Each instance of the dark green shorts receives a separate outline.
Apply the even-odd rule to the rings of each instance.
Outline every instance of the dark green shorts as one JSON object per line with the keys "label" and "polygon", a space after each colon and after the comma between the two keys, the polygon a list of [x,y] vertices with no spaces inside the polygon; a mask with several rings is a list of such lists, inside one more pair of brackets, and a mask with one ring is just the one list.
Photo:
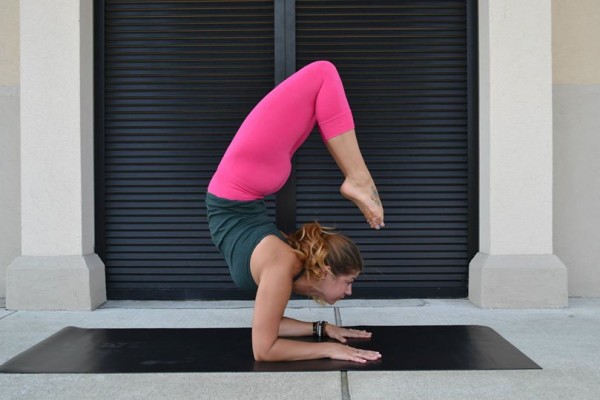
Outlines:
{"label": "dark green shorts", "polygon": [[269,235],[275,235],[285,242],[285,238],[268,216],[264,200],[244,201],[229,200],[207,193],[206,202],[208,222],[212,240],[223,256],[229,268],[232,279],[237,286],[246,291],[256,294],[257,286],[252,277],[250,270],[250,258],[255,248],[262,239]]}

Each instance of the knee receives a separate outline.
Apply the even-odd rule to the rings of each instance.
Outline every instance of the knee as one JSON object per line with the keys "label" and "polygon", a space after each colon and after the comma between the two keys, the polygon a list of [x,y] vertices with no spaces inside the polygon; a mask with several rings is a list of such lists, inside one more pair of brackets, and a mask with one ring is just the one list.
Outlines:
{"label": "knee", "polygon": [[338,73],[337,69],[333,63],[329,61],[325,60],[320,60],[314,62],[310,64],[310,67],[318,71],[320,75],[324,76],[333,75],[338,75]]}

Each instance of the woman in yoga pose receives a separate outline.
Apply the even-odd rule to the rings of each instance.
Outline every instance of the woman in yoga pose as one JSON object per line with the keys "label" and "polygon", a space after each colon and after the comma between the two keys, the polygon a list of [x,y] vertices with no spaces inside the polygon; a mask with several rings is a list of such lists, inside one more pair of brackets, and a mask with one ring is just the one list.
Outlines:
{"label": "woman in yoga pose", "polygon": [[[379,229],[384,226],[383,209],[373,180],[362,157],[356,138],[353,119],[340,77],[334,65],[326,61],[316,61],[302,68],[277,86],[259,102],[246,118],[229,146],[209,184],[206,200],[208,218],[212,239],[227,261],[234,282],[242,289],[256,293],[252,327],[252,343],[255,360],[267,361],[300,360],[326,358],[363,362],[380,358],[379,352],[357,349],[343,344],[347,338],[370,338],[370,332],[349,329],[322,322],[304,322],[284,317],[284,311],[292,293],[304,295],[332,304],[352,292],[352,284],[362,269],[362,259],[356,245],[348,238],[316,223],[305,224],[300,230],[288,236],[283,236],[269,219],[263,198],[278,191],[286,182],[291,171],[291,160],[294,153],[306,139],[317,122],[323,139],[345,177],[340,189],[342,195],[356,204],[372,228]],[[289,340],[284,337],[313,335],[332,337],[340,342],[305,342]]]}

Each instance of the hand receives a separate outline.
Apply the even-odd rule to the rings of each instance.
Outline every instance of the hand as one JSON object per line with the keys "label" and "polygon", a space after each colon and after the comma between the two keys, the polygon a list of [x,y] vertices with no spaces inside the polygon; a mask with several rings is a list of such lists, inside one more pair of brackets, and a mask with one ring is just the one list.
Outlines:
{"label": "hand", "polygon": [[351,361],[361,363],[365,363],[368,361],[372,361],[381,358],[381,354],[378,352],[369,350],[359,349],[337,343],[326,343],[331,346],[329,356],[332,359],[338,360]]}
{"label": "hand", "polygon": [[373,335],[371,333],[363,330],[358,330],[341,327],[330,324],[325,325],[325,332],[328,337],[338,340],[342,343],[346,343],[347,340],[344,338],[369,338]]}

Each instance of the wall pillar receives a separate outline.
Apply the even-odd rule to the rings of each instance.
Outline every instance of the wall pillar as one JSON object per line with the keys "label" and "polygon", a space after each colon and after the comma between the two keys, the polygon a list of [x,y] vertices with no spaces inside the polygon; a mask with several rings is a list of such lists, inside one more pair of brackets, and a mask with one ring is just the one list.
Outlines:
{"label": "wall pillar", "polygon": [[480,111],[480,251],[470,263],[469,278],[469,299],[478,306],[489,308],[530,308],[563,307],[568,303],[566,266],[553,254],[552,239],[552,166],[552,59],[551,0],[479,0]]}
{"label": "wall pillar", "polygon": [[7,309],[38,309],[91,310],[106,301],[105,271],[103,263],[94,251],[93,154],[93,2],[89,0],[78,1],[64,0],[44,2],[30,0],[20,2],[21,88],[21,184],[22,256],[16,258],[7,271]]}

